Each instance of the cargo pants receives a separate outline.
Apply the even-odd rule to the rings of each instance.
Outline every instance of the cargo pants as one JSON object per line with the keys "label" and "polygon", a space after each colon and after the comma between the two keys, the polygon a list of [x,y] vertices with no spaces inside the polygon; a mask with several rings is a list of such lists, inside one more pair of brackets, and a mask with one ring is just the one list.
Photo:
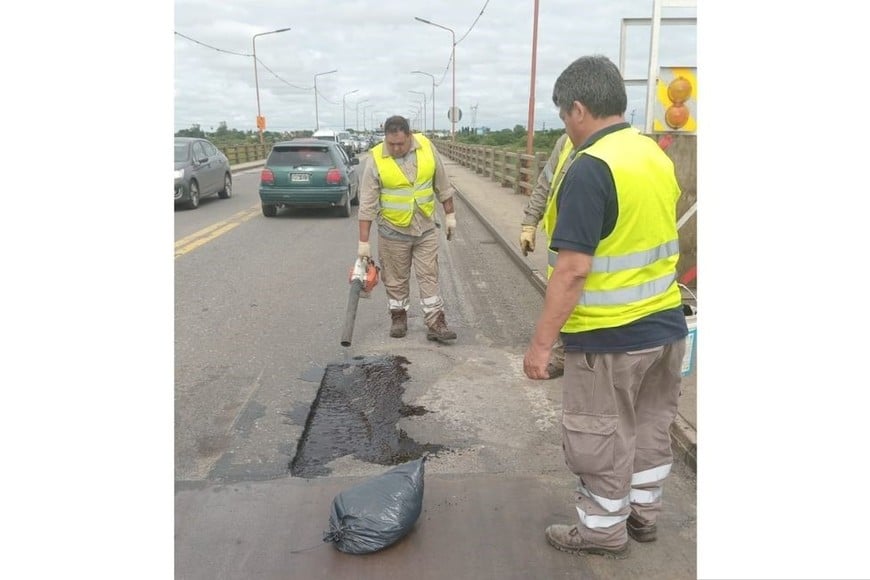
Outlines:
{"label": "cargo pants", "polygon": [[410,280],[412,265],[419,288],[420,298],[425,324],[429,328],[443,308],[443,301],[439,293],[438,278],[438,239],[437,230],[433,228],[425,232],[420,236],[389,236],[379,231],[378,249],[381,272],[381,279],[384,285],[390,310],[409,309]]}
{"label": "cargo pants", "polygon": [[627,541],[626,519],[632,514],[643,525],[654,524],[661,509],[662,486],[673,462],[669,428],[676,415],[681,385],[681,369],[686,340],[681,339],[663,346],[625,353],[602,353],[566,352],[563,385],[562,441],[566,464],[578,478],[576,502],[581,537],[600,546],[619,547]]}

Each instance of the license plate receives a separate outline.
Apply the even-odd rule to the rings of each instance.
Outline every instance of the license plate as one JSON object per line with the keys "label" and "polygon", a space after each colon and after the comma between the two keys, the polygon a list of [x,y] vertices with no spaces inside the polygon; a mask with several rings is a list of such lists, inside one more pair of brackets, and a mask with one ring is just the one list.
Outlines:
{"label": "license plate", "polygon": [[291,173],[291,182],[308,182],[310,178],[309,174],[305,173]]}

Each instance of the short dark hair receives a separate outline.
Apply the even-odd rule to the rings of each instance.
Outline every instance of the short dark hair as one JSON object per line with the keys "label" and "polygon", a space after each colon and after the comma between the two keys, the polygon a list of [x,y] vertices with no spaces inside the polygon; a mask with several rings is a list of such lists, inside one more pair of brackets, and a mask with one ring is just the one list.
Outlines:
{"label": "short dark hair", "polygon": [[411,134],[410,126],[407,119],[399,115],[395,115],[388,118],[384,123],[384,133],[391,133],[402,132],[408,135]]}
{"label": "short dark hair", "polygon": [[592,55],[579,58],[573,62],[559,75],[554,86],[552,98],[554,104],[563,112],[570,110],[574,101],[579,101],[588,109],[594,119],[624,114],[627,107],[627,97],[624,81],[619,70],[611,60],[602,55]]}

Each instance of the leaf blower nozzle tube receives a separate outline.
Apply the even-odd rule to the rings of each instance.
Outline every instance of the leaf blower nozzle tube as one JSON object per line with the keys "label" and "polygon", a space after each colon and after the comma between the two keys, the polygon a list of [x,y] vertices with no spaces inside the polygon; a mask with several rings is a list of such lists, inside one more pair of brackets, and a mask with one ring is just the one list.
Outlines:
{"label": "leaf blower nozzle tube", "polygon": [[358,303],[361,295],[369,296],[369,294],[378,283],[380,268],[367,258],[361,257],[356,260],[349,274],[350,290],[343,334],[340,342],[341,346],[347,347],[351,345],[351,339],[354,327]]}
{"label": "leaf blower nozzle tube", "polygon": [[364,283],[360,280],[352,280],[351,285],[346,314],[344,328],[340,343],[342,347],[347,347],[351,346],[351,339],[353,332],[359,298]]}

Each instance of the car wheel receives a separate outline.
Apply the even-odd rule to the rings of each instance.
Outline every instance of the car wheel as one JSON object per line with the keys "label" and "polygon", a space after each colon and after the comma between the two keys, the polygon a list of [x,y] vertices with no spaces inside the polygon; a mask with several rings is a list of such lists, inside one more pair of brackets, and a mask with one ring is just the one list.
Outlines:
{"label": "car wheel", "polygon": [[232,195],[232,180],[231,176],[228,172],[225,176],[224,185],[223,189],[218,192],[219,198],[224,199],[229,199]]}
{"label": "car wheel", "polygon": [[360,202],[359,195],[359,191],[357,187],[356,194],[351,201],[351,205],[358,206]]}
{"label": "car wheel", "polygon": [[277,206],[269,204],[262,204],[261,206],[263,215],[267,217],[275,217],[277,214]]}
{"label": "car wheel", "polygon": [[340,217],[350,217],[351,213],[351,200],[352,190],[349,186],[346,195],[344,204],[340,207],[338,213]]}
{"label": "car wheel", "polygon": [[199,207],[200,199],[200,194],[197,182],[192,180],[189,186],[189,199],[187,205],[188,209],[196,209]]}

